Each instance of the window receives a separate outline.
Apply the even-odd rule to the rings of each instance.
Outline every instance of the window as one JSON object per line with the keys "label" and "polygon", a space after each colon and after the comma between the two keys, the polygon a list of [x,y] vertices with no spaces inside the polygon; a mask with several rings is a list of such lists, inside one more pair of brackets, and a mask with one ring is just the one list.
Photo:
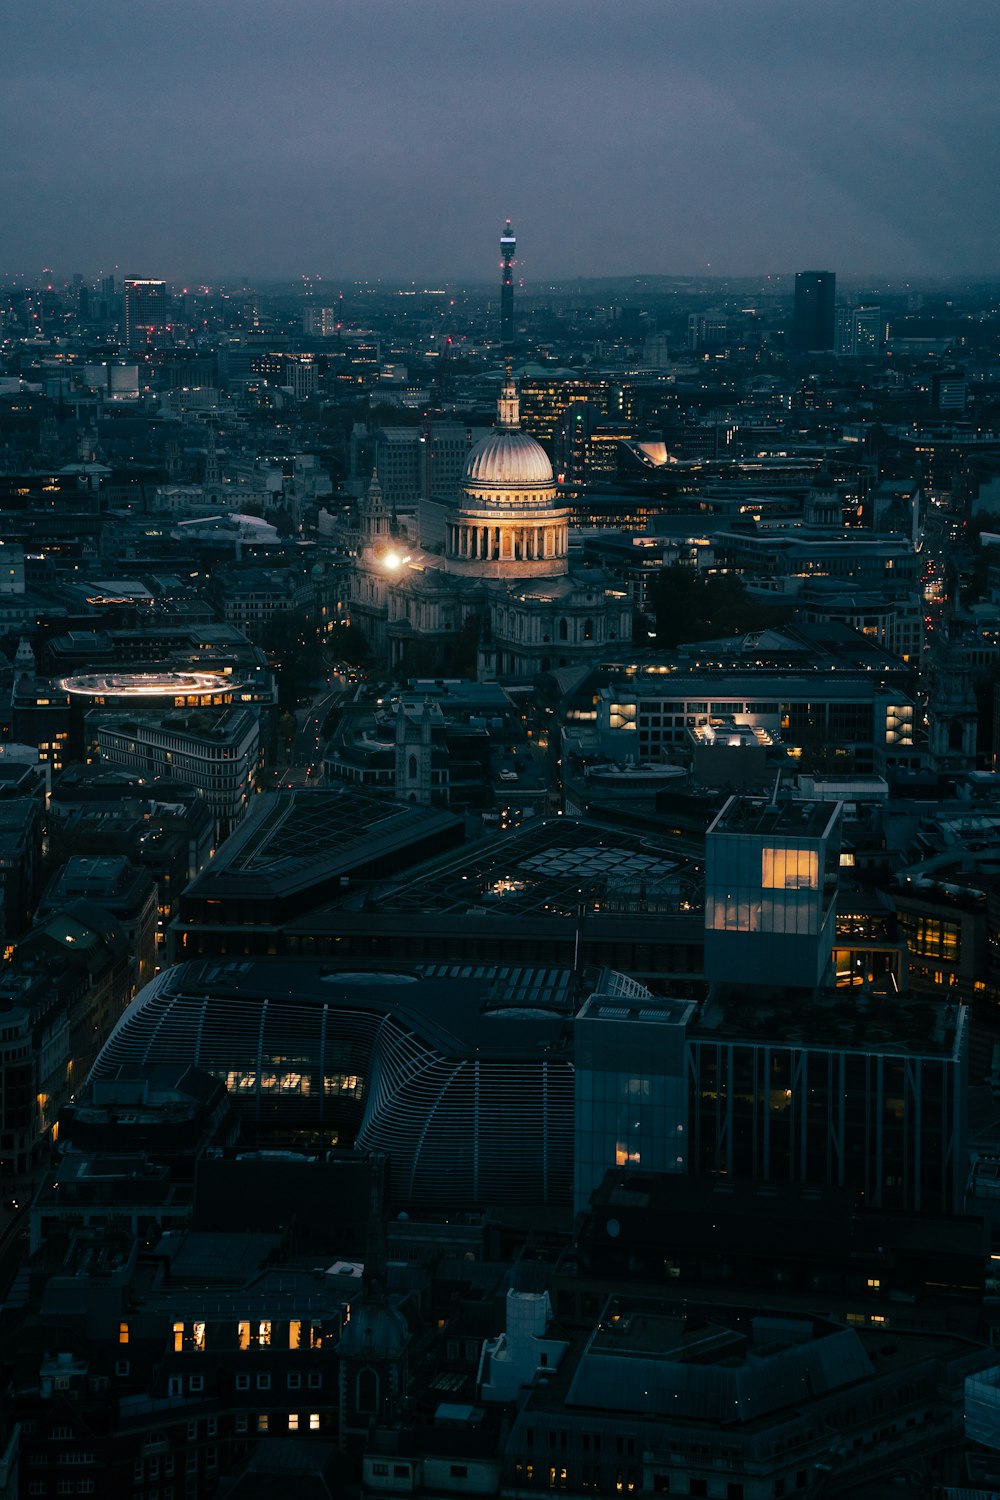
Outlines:
{"label": "window", "polygon": [[260,1320],[258,1327],[258,1344],[260,1348],[268,1347],[271,1342],[271,1324],[270,1320]]}
{"label": "window", "polygon": [[288,1345],[289,1349],[298,1349],[301,1343],[302,1327],[301,1320],[294,1319],[289,1321],[289,1336]]}
{"label": "window", "polygon": [[258,1432],[267,1432],[269,1420],[267,1414],[259,1414],[257,1418],[257,1428]]}
{"label": "window", "polygon": [[450,1467],[450,1476],[453,1478],[468,1478],[468,1466],[452,1464]]}
{"label": "window", "polygon": [[377,1462],[372,1464],[372,1472],[374,1476],[383,1477],[388,1477],[389,1471],[389,1465],[386,1463]]}
{"label": "window", "polygon": [[250,1379],[249,1375],[245,1373],[241,1373],[236,1375],[236,1390],[248,1390]]}
{"label": "window", "polygon": [[184,1336],[185,1326],[183,1322],[174,1322],[173,1327],[173,1346],[174,1352],[182,1352],[184,1344]]}
{"label": "window", "polygon": [[240,1349],[244,1350],[248,1349],[250,1340],[250,1321],[242,1320],[238,1322],[238,1344]]}
{"label": "window", "polygon": [[308,1387],[315,1389],[322,1387],[322,1374],[317,1372],[311,1372],[308,1376]]}
{"label": "window", "polygon": [[271,1386],[271,1377],[270,1373],[260,1373],[257,1377],[257,1388],[260,1390],[268,1390]]}
{"label": "window", "polygon": [[296,1413],[289,1413],[288,1418],[288,1431],[297,1431],[299,1428],[299,1415]]}
{"label": "window", "polygon": [[311,1413],[309,1419],[309,1429],[313,1431],[319,1430],[320,1426],[320,1417],[318,1413]]}
{"label": "window", "polygon": [[206,1347],[206,1326],[204,1321],[196,1321],[192,1325],[191,1343],[194,1349],[200,1352],[204,1352]]}
{"label": "window", "polygon": [[204,1377],[199,1375],[189,1377],[189,1390],[192,1392],[201,1392],[204,1388]]}
{"label": "window", "polygon": [[127,1322],[120,1322],[119,1327],[119,1345],[128,1345],[129,1341],[129,1326]]}
{"label": "window", "polygon": [[182,1378],[179,1376],[168,1376],[167,1389],[168,1397],[175,1397],[181,1395],[182,1387]]}
{"label": "window", "polygon": [[246,1433],[248,1429],[248,1419],[246,1413],[242,1413],[236,1415],[235,1422],[235,1429],[237,1433]]}
{"label": "window", "polygon": [[294,1372],[287,1375],[287,1385],[289,1389],[297,1389],[301,1388],[301,1373]]}

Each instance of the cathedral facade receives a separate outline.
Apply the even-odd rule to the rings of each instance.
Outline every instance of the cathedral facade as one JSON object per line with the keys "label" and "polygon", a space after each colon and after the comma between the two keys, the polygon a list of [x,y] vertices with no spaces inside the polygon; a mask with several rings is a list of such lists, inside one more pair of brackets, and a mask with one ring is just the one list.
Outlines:
{"label": "cathedral facade", "polygon": [[496,428],[469,452],[457,504],[421,510],[420,535],[412,544],[396,533],[375,476],[360,507],[360,543],[352,576],[351,619],[365,634],[374,650],[400,675],[438,673],[474,652],[477,676],[522,679],[585,662],[616,642],[631,641],[632,605],[628,589],[598,569],[569,562],[569,511],[559,501],[550,460],[541,445],[520,429],[518,394],[509,374],[499,400]]}

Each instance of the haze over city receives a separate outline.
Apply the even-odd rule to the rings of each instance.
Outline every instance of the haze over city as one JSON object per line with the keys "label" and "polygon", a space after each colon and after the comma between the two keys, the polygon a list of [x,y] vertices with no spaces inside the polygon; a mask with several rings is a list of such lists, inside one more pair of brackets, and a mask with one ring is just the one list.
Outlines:
{"label": "haze over city", "polygon": [[496,0],[39,0],[0,10],[0,1500],[443,1500],[887,1500],[1000,1500],[1000,336],[995,79],[1000,0]]}
{"label": "haze over city", "polygon": [[993,0],[830,3],[640,0],[613,7],[596,0],[470,4],[463,0],[371,0],[363,6],[314,0],[175,0],[168,7],[100,0],[79,7],[45,0],[0,19],[1,273],[143,271],[173,277],[329,275],[339,277],[490,280],[497,222],[509,214],[519,229],[523,280],[636,274],[765,275],[811,264],[836,265],[840,274],[983,275],[996,270],[997,107],[993,77],[1000,18]]}

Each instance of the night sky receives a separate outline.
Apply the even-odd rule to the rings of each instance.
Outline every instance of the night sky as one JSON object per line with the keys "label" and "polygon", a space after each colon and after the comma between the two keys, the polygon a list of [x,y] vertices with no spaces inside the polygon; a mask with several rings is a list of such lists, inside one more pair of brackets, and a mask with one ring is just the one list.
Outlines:
{"label": "night sky", "polygon": [[1000,271],[1000,89],[1000,0],[534,0],[23,0],[0,14],[0,275],[112,271],[168,277],[289,277],[492,281],[502,218],[513,218],[524,280],[630,274],[762,274],[825,266],[844,274],[975,275]]}

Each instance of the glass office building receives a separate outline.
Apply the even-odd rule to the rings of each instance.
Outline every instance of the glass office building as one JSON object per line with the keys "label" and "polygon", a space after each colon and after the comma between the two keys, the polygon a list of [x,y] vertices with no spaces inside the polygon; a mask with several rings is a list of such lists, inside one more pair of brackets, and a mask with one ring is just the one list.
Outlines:
{"label": "glass office building", "polygon": [[770,802],[736,795],[730,798],[709,828],[706,842],[705,973],[710,982],[780,983],[786,986],[812,988],[821,982],[830,959],[834,935],[841,804],[820,802]]}

